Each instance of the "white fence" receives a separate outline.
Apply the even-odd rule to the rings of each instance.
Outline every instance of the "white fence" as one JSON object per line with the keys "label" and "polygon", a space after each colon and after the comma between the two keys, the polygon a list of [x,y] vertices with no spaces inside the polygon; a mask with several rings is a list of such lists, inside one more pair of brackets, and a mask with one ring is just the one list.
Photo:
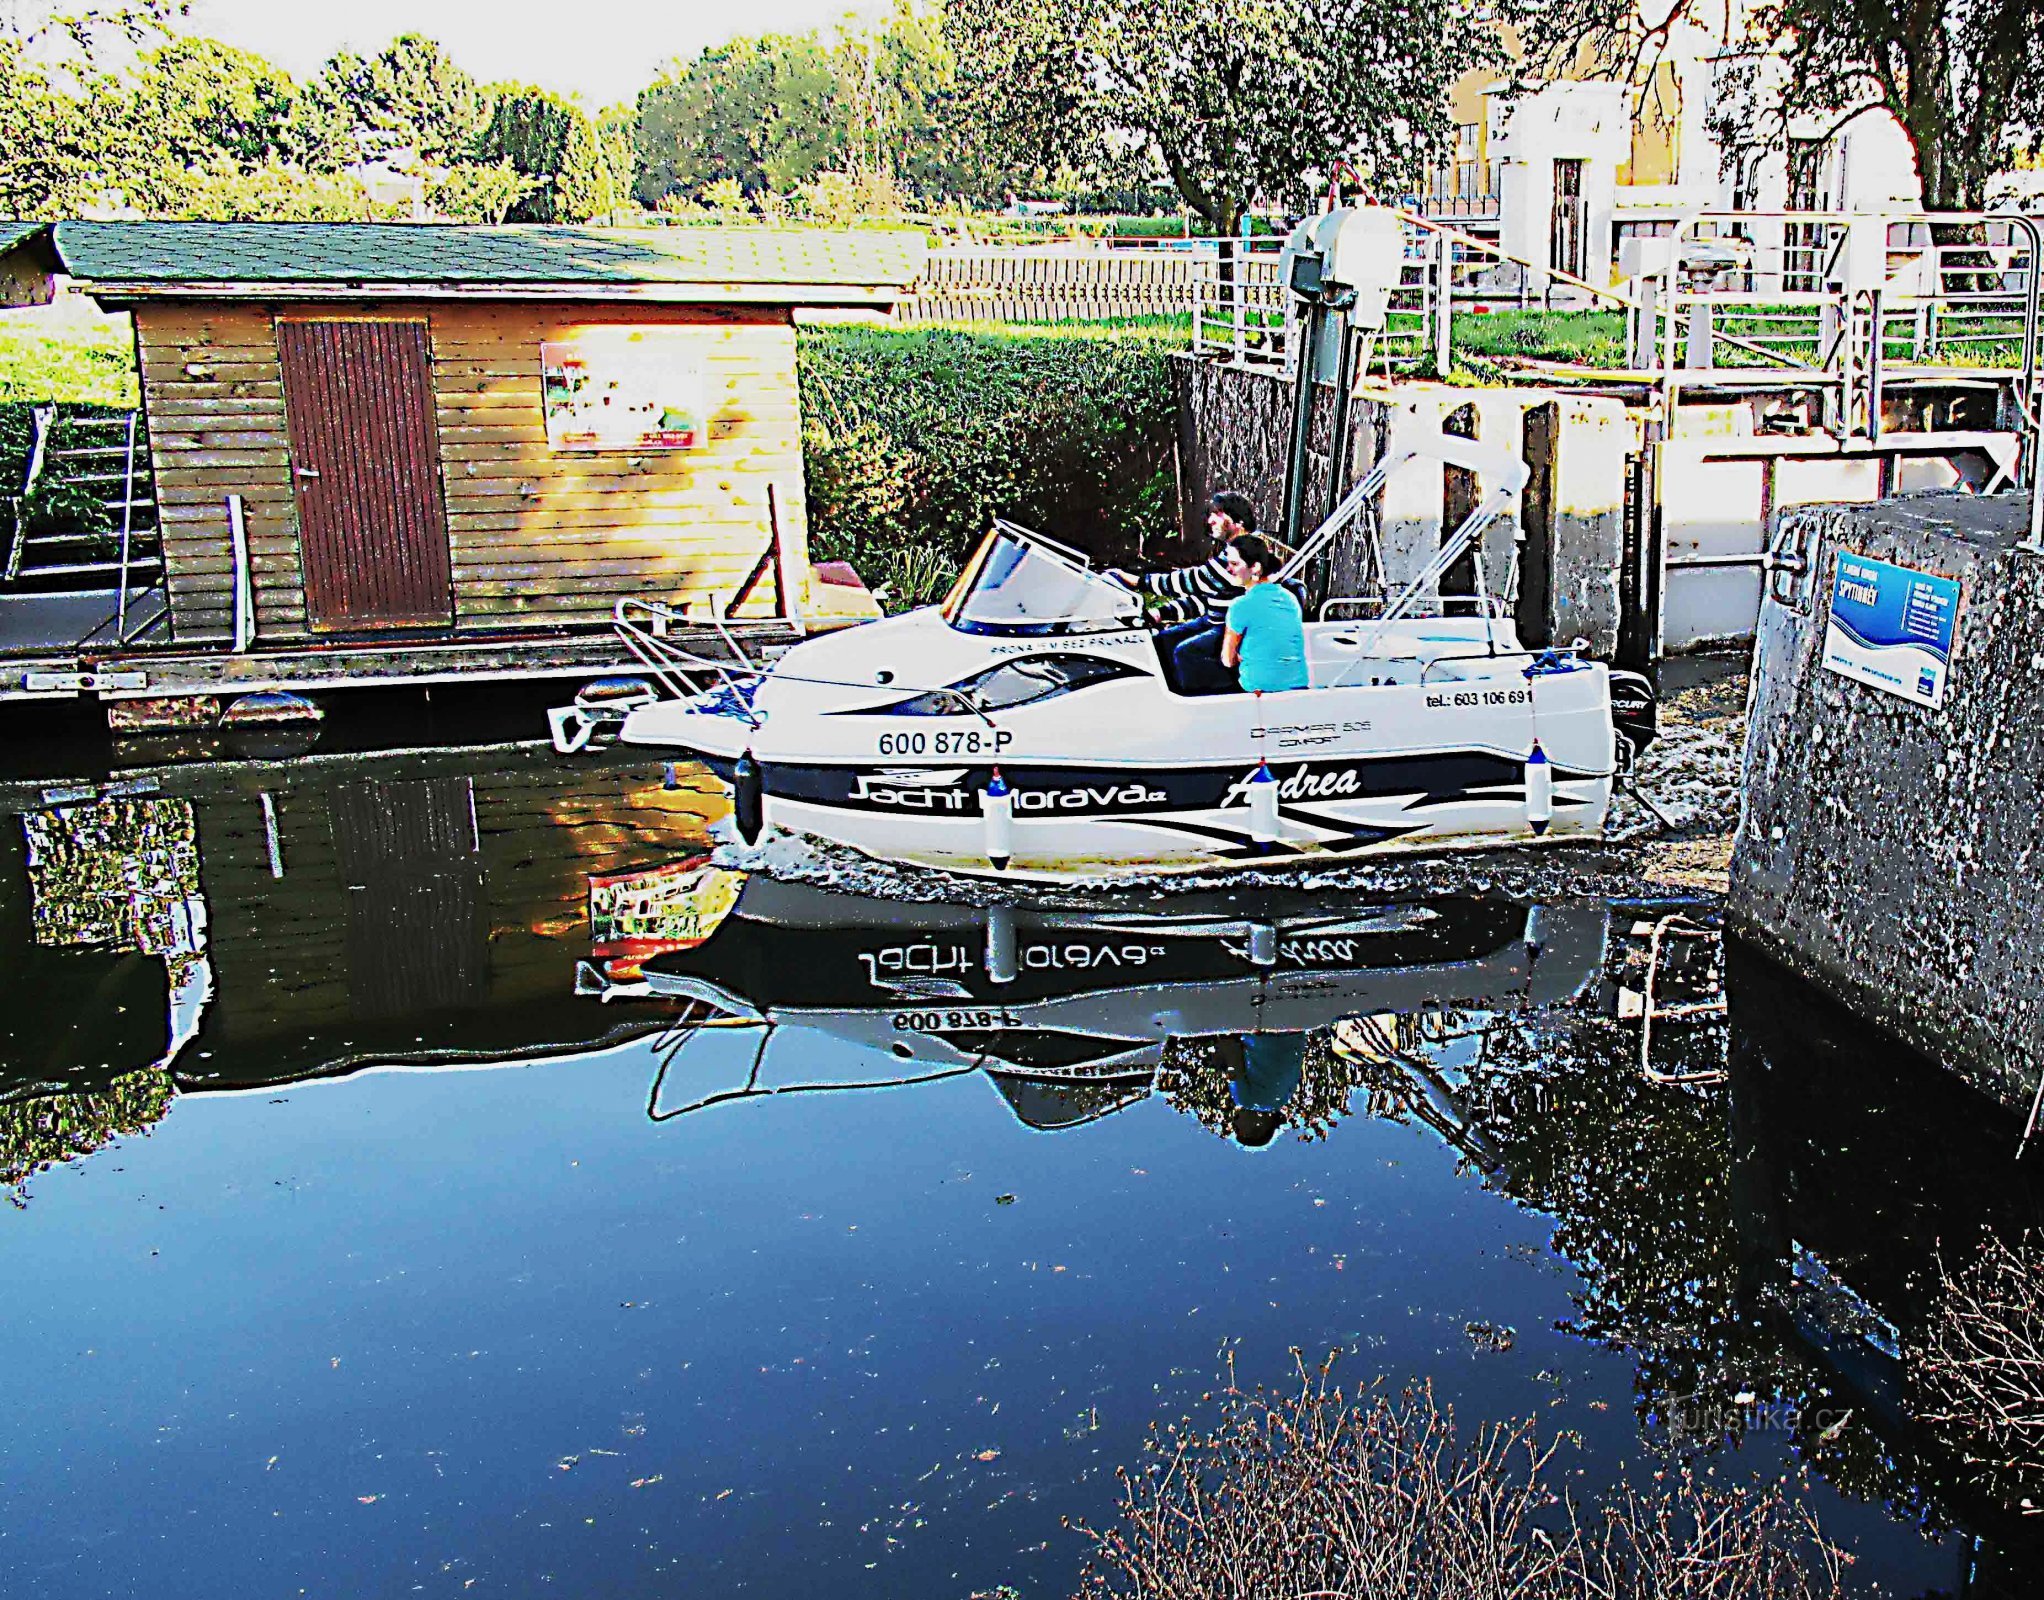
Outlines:
{"label": "white fence", "polygon": [[912,294],[897,306],[897,319],[904,322],[1042,322],[1117,320],[1191,315],[1196,305],[1199,261],[1190,251],[1114,251],[1052,252],[1039,249],[979,247],[932,252]]}

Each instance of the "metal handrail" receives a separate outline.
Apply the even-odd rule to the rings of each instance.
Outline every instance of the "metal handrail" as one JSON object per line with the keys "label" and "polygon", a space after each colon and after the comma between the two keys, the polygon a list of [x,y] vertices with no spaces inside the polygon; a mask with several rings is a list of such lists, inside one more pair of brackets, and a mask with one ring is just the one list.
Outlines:
{"label": "metal handrail", "polygon": [[15,527],[5,572],[8,582],[18,578],[22,561],[27,523],[26,504],[33,492],[45,462],[49,439],[54,430],[56,411],[55,406],[40,406],[32,412],[33,437],[29,459],[20,493],[13,498]]}
{"label": "metal handrail", "polygon": [[[642,627],[627,615],[628,608],[644,611],[664,622],[688,620],[664,603],[628,596],[620,598],[613,607],[613,625],[627,647],[676,699],[688,699],[697,691],[676,673],[687,672],[715,674],[731,692],[755,730],[764,723],[746,697],[742,682],[760,682],[771,676],[779,681],[869,691],[881,686],[786,672],[777,667],[760,665],[739,654],[745,665],[735,672],[727,663],[693,653]],[[923,687],[891,683],[883,687],[903,696],[926,694],[952,699],[964,714],[977,717],[991,728],[997,727],[987,709],[953,685]],[[735,646],[728,632],[720,626],[719,633]]]}
{"label": "metal handrail", "polygon": [[120,546],[115,634],[117,643],[123,645],[129,642],[127,619],[133,528],[136,426],[139,413],[130,411],[125,432],[125,454],[123,484],[123,510]]}

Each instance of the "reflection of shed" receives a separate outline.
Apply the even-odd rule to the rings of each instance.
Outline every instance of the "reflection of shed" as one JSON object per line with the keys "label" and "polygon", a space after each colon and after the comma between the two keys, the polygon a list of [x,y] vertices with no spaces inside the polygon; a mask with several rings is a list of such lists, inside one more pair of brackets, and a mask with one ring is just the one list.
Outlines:
{"label": "reflection of shed", "polygon": [[509,649],[603,624],[622,595],[665,601],[700,619],[796,617],[810,601],[794,323],[800,308],[887,310],[918,267],[915,236],[726,228],[625,231],[550,227],[73,222],[17,240],[0,274],[53,238],[57,264],[105,307],[132,311],[161,517],[173,647],[232,648],[265,652],[365,653],[373,645],[502,643]]}
{"label": "reflection of shed", "polygon": [[[578,1053],[666,1026],[672,1007],[658,999],[598,1007],[574,994],[575,964],[590,952],[589,881],[698,855],[728,803],[712,779],[672,789],[639,762],[596,758],[564,763],[550,755],[486,748],[323,763],[179,766],[154,779],[165,794],[0,816],[0,1104],[29,1088],[99,1082],[162,1058],[177,1027],[164,959],[100,937],[96,911],[121,904],[126,884],[157,885],[166,843],[184,846],[204,899],[203,952],[212,980],[191,1013],[174,1069],[180,1089],[241,1086],[347,1073],[367,1064],[524,1060]],[[26,838],[66,813],[79,867],[69,880],[31,874]],[[183,832],[138,823],[154,812],[186,819]]]}

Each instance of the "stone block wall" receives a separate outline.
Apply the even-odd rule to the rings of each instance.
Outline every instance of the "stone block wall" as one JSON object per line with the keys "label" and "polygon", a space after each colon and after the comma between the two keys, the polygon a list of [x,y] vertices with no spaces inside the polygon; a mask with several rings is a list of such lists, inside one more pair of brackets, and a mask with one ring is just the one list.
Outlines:
{"label": "stone block wall", "polygon": [[[1504,582],[1522,526],[1526,532],[1520,629],[1528,644],[1583,640],[1597,657],[1610,660],[1618,646],[1626,462],[1632,431],[1621,400],[1529,387],[1472,387],[1429,382],[1361,386],[1351,411],[1347,481],[1353,482],[1410,434],[1450,431],[1500,444],[1526,460],[1532,476],[1518,517],[1503,518],[1485,539],[1484,557],[1494,585]],[[1293,388],[1277,374],[1181,356],[1173,362],[1179,414],[1181,513],[1188,549],[1201,543],[1207,496],[1220,488],[1247,493],[1267,527],[1281,514]],[[1487,487],[1435,462],[1415,462],[1394,476],[1378,505],[1387,584],[1394,590],[1417,573]],[[1334,457],[1332,387],[1318,387],[1307,466],[1307,527],[1324,515],[1330,464]],[[1338,547],[1331,565],[1329,593],[1355,593],[1366,587],[1362,541]]]}
{"label": "stone block wall", "polygon": [[[2016,548],[2027,531],[2027,497],[1932,494],[1866,505],[1803,507],[1781,514],[1773,547],[1802,555],[1805,570],[1773,574],[1760,618],[1744,776],[1744,809],[1732,866],[1728,920],[1735,931],[1874,1022],[2003,1102],[2027,1111],[2044,1068],[2044,558]],[[1874,689],[1821,666],[1824,636],[1840,550],[1954,578],[1962,589],[1945,703],[1935,710]]]}

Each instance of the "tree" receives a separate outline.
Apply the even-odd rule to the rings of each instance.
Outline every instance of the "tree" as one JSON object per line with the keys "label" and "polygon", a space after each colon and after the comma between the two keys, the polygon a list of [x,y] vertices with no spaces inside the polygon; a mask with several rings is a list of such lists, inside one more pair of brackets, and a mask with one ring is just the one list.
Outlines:
{"label": "tree", "polygon": [[178,38],[142,57],[119,125],[128,136],[121,171],[129,201],[153,211],[172,193],[184,191],[189,174],[219,166],[229,170],[245,170],[288,161],[299,153],[294,128],[299,92],[289,75],[261,57],[205,39]]}
{"label": "tree", "polygon": [[62,6],[55,0],[0,0],[0,41],[10,41],[32,52],[55,53],[87,67],[96,65],[100,51],[110,38],[121,40],[132,46],[167,32],[172,24],[188,14],[191,0],[86,0]]}
{"label": "tree", "polygon": [[612,188],[612,210],[627,203],[636,187],[636,143],[637,111],[635,106],[621,104],[605,108],[596,119],[596,132],[604,163]]}
{"label": "tree", "polygon": [[496,225],[504,222],[509,212],[539,187],[542,181],[525,175],[506,163],[464,162],[445,170],[433,184],[428,199],[434,214],[458,222]]}
{"label": "tree", "polygon": [[1644,12],[1638,0],[1515,0],[1531,65],[1548,68],[1583,55],[1622,72],[1657,58],[1677,30],[1698,26],[1717,34],[1728,52],[1744,52],[1721,124],[1733,149],[1782,148],[1791,118],[1815,117],[1835,127],[1869,111],[1886,110],[1898,120],[1914,148],[1926,207],[1937,210],[1973,210],[1984,204],[1990,179],[2038,144],[2036,82],[2044,64],[2044,0],[1762,0],[1742,15],[1736,0],[1659,0]]}
{"label": "tree", "polygon": [[427,162],[450,165],[472,157],[477,136],[488,121],[489,107],[471,78],[452,62],[438,43],[415,33],[399,36],[378,55],[366,59],[344,51],[331,58],[308,90],[315,114],[331,115],[348,131],[355,159],[377,159],[408,148]]}
{"label": "tree", "polygon": [[86,126],[76,101],[55,89],[44,72],[32,63],[20,41],[0,36],[0,215],[28,218],[52,218],[77,210],[91,195],[96,175],[82,148]]}
{"label": "tree", "polygon": [[617,206],[617,196],[596,129],[579,107],[573,107],[555,183],[554,206],[557,221],[583,223],[609,215]]}
{"label": "tree", "polygon": [[843,25],[832,54],[846,119],[848,154],[854,172],[886,174],[926,203],[961,197],[983,198],[1003,192],[1008,172],[990,167],[974,140],[972,122],[959,114],[957,60],[942,27],[941,14],[909,0],[895,0],[892,11],[869,26]]}
{"label": "tree", "polygon": [[597,136],[586,114],[575,103],[532,86],[504,86],[493,90],[491,118],[478,141],[478,154],[483,161],[502,163],[536,182],[508,212],[507,221],[543,223],[583,222],[614,209],[615,199]]}
{"label": "tree", "polygon": [[812,36],[741,37],[704,52],[690,63],[674,62],[638,99],[636,195],[652,206],[671,193],[694,198],[719,179],[732,178],[749,195],[790,192],[834,165],[846,146],[846,128],[830,53]]}
{"label": "tree", "polygon": [[188,9],[183,0],[88,0],[62,7],[49,0],[0,0],[0,215],[52,218],[75,213],[100,200],[107,174],[117,166],[123,143],[121,93],[96,67],[103,47],[114,41],[135,45],[164,30]]}
{"label": "tree", "polygon": [[1447,91],[1460,72],[1497,58],[1496,40],[1464,5],[1414,6],[1391,0],[945,0],[945,28],[958,61],[962,93],[996,145],[1023,164],[1078,164],[1104,147],[1157,156],[1188,206],[1227,235],[1256,199],[1302,204],[1312,178],[1346,159],[1380,190],[1407,186],[1450,136]]}

